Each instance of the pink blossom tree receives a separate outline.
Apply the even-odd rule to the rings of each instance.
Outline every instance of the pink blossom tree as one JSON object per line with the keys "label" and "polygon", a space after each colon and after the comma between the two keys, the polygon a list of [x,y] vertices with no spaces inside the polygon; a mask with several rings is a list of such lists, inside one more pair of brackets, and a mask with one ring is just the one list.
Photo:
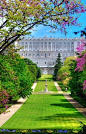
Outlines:
{"label": "pink blossom tree", "polygon": [[75,25],[75,26],[79,25],[77,21],[79,16],[79,13],[83,13],[86,12],[86,8],[85,7],[81,2],[81,0],[14,0],[2,0],[0,3],[0,53],[2,53],[7,47],[18,39],[21,39],[24,35],[31,34],[31,30],[33,30],[34,26],[36,26],[42,24],[45,26],[49,26],[54,29],[60,30],[65,33],[66,33],[66,27],[69,26]]}
{"label": "pink blossom tree", "polygon": [[[76,61],[77,61],[76,69],[75,69],[76,72],[78,70],[80,72],[80,71],[85,71],[86,72],[86,41],[83,40],[81,40],[81,44],[79,42],[78,47],[76,48],[77,50],[78,57],[76,58]],[[86,90],[86,79],[84,80],[84,82],[83,82],[83,91],[85,91]],[[85,78],[86,78],[86,77]]]}

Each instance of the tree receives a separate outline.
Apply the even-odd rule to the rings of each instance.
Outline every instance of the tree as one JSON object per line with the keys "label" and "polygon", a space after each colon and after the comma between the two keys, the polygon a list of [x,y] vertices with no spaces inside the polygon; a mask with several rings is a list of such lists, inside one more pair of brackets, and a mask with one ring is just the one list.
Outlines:
{"label": "tree", "polygon": [[56,80],[57,80],[57,77],[59,69],[62,67],[61,56],[59,52],[58,55],[56,62],[56,65],[54,67],[54,72],[53,79]]}
{"label": "tree", "polygon": [[[0,3],[0,42],[0,53],[1,53],[10,45],[18,39],[22,39],[24,35],[30,34],[34,27],[35,26],[42,24],[45,26],[49,26],[54,29],[61,30],[61,31],[66,33],[66,26],[73,25],[77,26],[78,25],[77,20],[79,16],[78,16],[79,13],[84,12],[86,11],[86,9],[80,1],[80,0],[59,0],[38,0],[2,0]],[[77,15],[75,15],[76,13]]]}
{"label": "tree", "polygon": [[76,47],[77,51],[76,54],[77,52],[77,57],[75,61],[74,60],[73,64],[69,65],[71,66],[71,78],[72,78],[69,83],[70,88],[73,95],[74,94],[78,95],[82,98],[85,98],[86,100],[86,41],[82,40],[81,41],[81,45],[79,42],[77,49]]}
{"label": "tree", "polygon": [[83,30],[75,32],[73,33],[76,35],[80,33],[80,36],[85,36],[86,39],[86,26]]}
{"label": "tree", "polygon": [[74,94],[82,97],[83,93],[82,87],[83,88],[82,84],[81,79],[83,72],[81,72],[75,71],[76,66],[77,62],[75,61],[73,61],[70,65],[71,69],[70,70],[71,74],[70,75],[71,78],[69,82],[69,86],[70,88],[71,94]]}
{"label": "tree", "polygon": [[[39,78],[41,77],[41,70],[37,65],[36,63],[32,63],[34,62],[27,58],[24,58],[24,60],[28,66],[30,70],[32,70],[33,74],[34,75],[35,75],[35,77],[34,81]],[[35,67],[36,69],[36,74],[35,74],[35,70],[34,69],[31,69]],[[33,67],[30,69],[30,65],[34,66]]]}

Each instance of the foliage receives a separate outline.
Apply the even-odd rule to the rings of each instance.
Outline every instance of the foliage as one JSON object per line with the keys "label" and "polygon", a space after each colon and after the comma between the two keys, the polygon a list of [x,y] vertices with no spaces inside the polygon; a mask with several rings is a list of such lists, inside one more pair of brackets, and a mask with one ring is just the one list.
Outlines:
{"label": "foliage", "polygon": [[30,73],[26,64],[23,58],[22,60],[19,55],[15,53],[14,52],[13,57],[12,55],[10,59],[9,56],[11,55],[7,55],[8,62],[10,63],[13,68],[13,69],[16,73],[16,75],[19,79],[20,85],[19,83],[20,91],[19,96],[21,97],[25,97],[31,93],[31,87],[32,83],[31,82],[31,78]]}
{"label": "foliage", "polygon": [[64,62],[64,66],[61,67],[58,72],[58,82],[60,80],[63,84],[63,88],[61,85],[61,89],[62,87],[64,91],[66,88],[69,89],[70,89],[69,84],[70,79],[71,81],[71,76],[70,75],[71,73],[70,68],[71,70],[71,66],[73,62],[74,59],[75,61],[76,57],[72,56],[71,57],[67,57]]}
{"label": "foliage", "polygon": [[35,65],[28,65],[28,68],[31,74],[32,82],[36,81],[36,78],[37,70]]}
{"label": "foliage", "polygon": [[68,77],[64,80],[63,81],[63,85],[64,83],[65,87],[68,87],[69,81],[71,78],[72,77]]}
{"label": "foliage", "polygon": [[24,61],[25,61],[27,65],[33,65],[34,64],[33,61],[29,60],[31,59],[25,58],[24,57]]}
{"label": "foliage", "polygon": [[[81,77],[82,82],[84,80],[83,85],[83,91],[86,92],[86,78],[83,76],[86,74],[86,41],[82,40],[81,39],[81,44],[78,44],[78,47],[76,48],[77,50],[77,54],[78,56],[76,60],[77,62],[75,70],[76,71],[81,72],[79,71],[83,72],[84,75],[82,75],[83,77]],[[84,77],[84,79],[82,78]],[[85,94],[86,94],[86,93],[85,92]]]}
{"label": "foliage", "polygon": [[58,55],[56,62],[56,65],[54,67],[54,72],[53,79],[56,80],[57,80],[58,74],[59,69],[62,67],[61,56],[59,52]]}
{"label": "foliage", "polygon": [[83,89],[83,83],[82,79],[85,78],[83,71],[77,72],[79,71],[75,71],[76,65],[77,64],[75,60],[70,66],[71,66],[71,72],[70,76],[71,78],[69,82],[69,86],[72,94],[78,95],[79,97],[84,98],[85,98],[85,96],[82,89]]}
{"label": "foliage", "polygon": [[[60,87],[63,92],[66,91],[66,92],[69,91],[69,87],[68,89],[67,86],[64,85],[62,81],[58,81],[58,83]],[[66,89],[67,87],[67,91]]]}
{"label": "foliage", "polygon": [[0,75],[1,85],[1,89],[6,90],[7,90],[7,94],[8,93],[10,97],[17,98],[18,96],[17,97],[17,92],[19,88],[19,84],[18,86],[19,82],[19,81],[13,69],[10,64],[7,60],[6,56],[4,56],[0,55]]}
{"label": "foliage", "polygon": [[71,57],[67,57],[64,62],[64,66],[68,66],[66,65],[70,66],[68,65],[71,64],[73,59],[74,61],[76,58],[76,56],[69,56]]}
{"label": "foliage", "polygon": [[74,33],[76,36],[79,32],[80,34],[80,36],[85,36],[86,38],[86,26],[83,30],[75,32]]}
{"label": "foliage", "polygon": [[[33,63],[34,62],[27,58],[24,59],[25,62],[26,62],[26,64],[28,65],[29,69],[31,71],[31,74],[34,77],[32,78],[34,82],[37,79],[41,77],[41,69],[37,66],[37,64]],[[33,67],[31,68],[31,67]],[[32,69],[32,68],[34,68]]]}
{"label": "foliage", "polygon": [[[7,50],[6,54],[2,55],[0,55],[0,100],[1,104],[0,105],[3,105],[0,107],[6,106],[7,109],[7,103],[10,102],[8,103],[13,103],[19,99],[21,97],[25,98],[26,97],[31,94],[32,90],[31,88],[32,84],[31,79],[31,75],[26,63],[25,63],[24,59],[21,59],[20,55],[16,53],[13,47]],[[14,54],[13,52],[14,50]]]}
{"label": "foliage", "polygon": [[22,59],[18,53],[16,52],[21,48],[18,46],[16,46],[16,50],[14,46],[15,45],[13,45],[9,46],[6,50],[6,52],[2,55],[0,55],[0,103],[1,101],[0,107],[6,106],[7,109],[7,103],[10,102],[8,103],[13,103],[17,101],[20,97],[24,97],[23,98],[27,97],[31,94],[32,90],[31,88],[32,84],[36,79],[38,77],[40,77],[40,72],[39,67],[30,60],[28,59]]}
{"label": "foliage", "polygon": [[60,80],[62,80],[66,79],[69,75],[70,73],[69,66],[65,65],[67,66],[63,66],[59,69],[58,74],[58,81],[59,79],[60,77]]}
{"label": "foliage", "polygon": [[7,104],[9,100],[9,96],[6,90],[1,90],[0,88],[0,113],[4,111],[1,111],[1,109],[4,105],[7,110],[8,106]]}
{"label": "foliage", "polygon": [[[32,0],[11,0],[2,0],[0,4],[0,18],[1,16],[0,23],[0,53],[1,53],[10,45],[18,39],[20,39],[25,35],[31,34],[32,31],[35,26],[42,24],[45,26],[49,26],[55,30],[61,30],[61,31],[66,33],[66,27],[69,26],[76,25],[74,26],[81,25],[77,22],[79,15],[77,14],[82,13],[84,13],[86,10],[85,6],[79,1],[81,0],[69,0],[71,1],[65,0],[61,0],[63,1],[57,0],[59,1],[53,0]],[[76,14],[78,15],[75,15]]]}
{"label": "foliage", "polygon": [[86,108],[86,100],[82,97],[81,99],[81,97],[74,94],[70,94],[70,96],[80,104]]}

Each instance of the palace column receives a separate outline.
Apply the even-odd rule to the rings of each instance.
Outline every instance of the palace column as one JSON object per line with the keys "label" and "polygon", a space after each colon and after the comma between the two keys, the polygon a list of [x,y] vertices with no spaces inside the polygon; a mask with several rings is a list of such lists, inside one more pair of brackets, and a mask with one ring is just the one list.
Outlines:
{"label": "palace column", "polygon": [[33,50],[33,41],[32,43],[32,52]]}
{"label": "palace column", "polygon": [[52,50],[52,41],[51,43],[51,52]]}

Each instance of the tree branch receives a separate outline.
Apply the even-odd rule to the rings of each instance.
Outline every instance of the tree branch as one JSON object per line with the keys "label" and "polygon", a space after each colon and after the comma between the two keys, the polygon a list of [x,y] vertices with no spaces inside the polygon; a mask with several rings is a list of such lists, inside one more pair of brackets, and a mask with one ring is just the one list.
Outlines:
{"label": "tree branch", "polygon": [[8,20],[6,20],[0,27],[0,29],[4,27]]}

